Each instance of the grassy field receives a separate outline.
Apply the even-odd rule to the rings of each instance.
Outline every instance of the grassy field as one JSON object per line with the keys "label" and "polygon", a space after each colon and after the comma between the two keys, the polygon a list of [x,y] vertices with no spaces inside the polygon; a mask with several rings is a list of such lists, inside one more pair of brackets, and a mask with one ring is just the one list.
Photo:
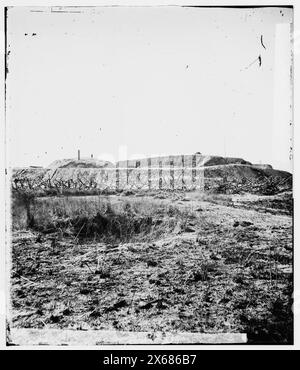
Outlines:
{"label": "grassy field", "polygon": [[41,328],[112,329],[134,331],[182,331],[212,333],[223,332],[246,332],[250,343],[291,343],[293,335],[292,294],[293,289],[292,266],[293,255],[292,234],[292,193],[285,193],[274,196],[244,195],[211,195],[195,193],[161,193],[149,195],[138,194],[102,196],[54,197],[39,198],[19,196],[13,196],[12,212],[13,228],[11,284],[12,304],[12,327]]}

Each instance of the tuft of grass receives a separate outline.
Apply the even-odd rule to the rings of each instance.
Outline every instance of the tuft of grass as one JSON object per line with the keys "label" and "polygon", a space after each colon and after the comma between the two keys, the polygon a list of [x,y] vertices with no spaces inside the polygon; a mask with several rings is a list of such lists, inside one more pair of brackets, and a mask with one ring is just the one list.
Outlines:
{"label": "tuft of grass", "polygon": [[209,280],[211,276],[216,270],[217,268],[215,263],[210,262],[206,260],[203,260],[193,272],[192,275],[193,280],[197,282],[197,281],[201,281],[204,282]]}

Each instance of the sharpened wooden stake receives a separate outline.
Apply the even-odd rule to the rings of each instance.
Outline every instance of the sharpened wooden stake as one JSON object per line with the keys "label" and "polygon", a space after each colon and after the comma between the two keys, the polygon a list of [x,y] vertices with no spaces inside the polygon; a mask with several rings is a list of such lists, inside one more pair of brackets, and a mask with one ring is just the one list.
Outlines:
{"label": "sharpened wooden stake", "polygon": [[128,187],[129,181],[129,160],[127,160],[126,163],[126,183]]}
{"label": "sharpened wooden stake", "polygon": [[185,160],[184,155],[181,156],[182,170],[182,189],[185,189],[185,182],[184,178],[185,168]]}
{"label": "sharpened wooden stake", "polygon": [[171,190],[174,190],[174,161],[173,156],[168,157],[170,158],[169,163],[170,161],[170,186]]}
{"label": "sharpened wooden stake", "polygon": [[119,190],[120,184],[120,173],[119,168],[119,164],[117,161],[116,166],[116,190]]}
{"label": "sharpened wooden stake", "polygon": [[160,158],[159,163],[159,190],[163,189],[162,188],[162,162]]}
{"label": "sharpened wooden stake", "polygon": [[194,188],[196,180],[196,157],[195,153],[192,157],[192,187]]}
{"label": "sharpened wooden stake", "polygon": [[151,158],[148,158],[148,187],[150,191],[151,189]]}

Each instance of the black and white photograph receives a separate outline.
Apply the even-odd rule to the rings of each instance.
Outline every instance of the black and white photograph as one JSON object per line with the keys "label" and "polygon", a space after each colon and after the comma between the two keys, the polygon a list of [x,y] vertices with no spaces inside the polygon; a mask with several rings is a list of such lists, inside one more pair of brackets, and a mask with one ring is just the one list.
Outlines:
{"label": "black and white photograph", "polygon": [[148,6],[58,6],[5,6],[5,74],[6,286],[6,346],[29,347],[62,346],[147,345],[294,345],[294,194],[293,190],[294,116],[294,9],[293,5],[255,6],[199,6],[180,5]]}

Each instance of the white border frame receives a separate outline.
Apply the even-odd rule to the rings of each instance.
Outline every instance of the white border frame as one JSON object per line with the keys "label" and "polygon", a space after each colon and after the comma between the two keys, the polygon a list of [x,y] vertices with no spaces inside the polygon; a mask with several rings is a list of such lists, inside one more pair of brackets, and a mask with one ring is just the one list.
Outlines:
{"label": "white border frame", "polygon": [[[298,174],[296,170],[299,166],[299,152],[297,146],[297,140],[300,136],[300,129],[295,124],[299,119],[299,111],[296,104],[299,100],[299,77],[295,66],[299,64],[300,54],[300,49],[298,53],[294,53],[294,120],[293,124],[294,132],[294,169],[293,177],[294,185],[294,246],[294,345],[228,345],[170,345],[145,345],[141,346],[127,345],[125,349],[132,350],[144,350],[148,349],[152,351],[176,350],[234,350],[238,349],[249,350],[263,350],[267,349],[274,350],[281,350],[300,349],[300,270],[297,268],[300,266],[299,253],[297,250],[300,238],[300,228],[295,228],[299,223],[299,212],[300,206],[296,191],[300,188]],[[45,0],[41,1],[35,0],[28,1],[22,0],[6,0],[6,3],[1,2],[1,57],[1,79],[3,88],[1,90],[1,100],[4,104],[4,42],[5,38],[4,31],[4,6],[11,6],[118,6],[180,6],[184,5],[207,6],[271,6],[294,5],[294,31],[299,39],[300,27],[299,10],[296,1],[276,0],[271,1],[267,0],[262,2],[245,0],[235,1],[214,1],[184,0],[113,0],[115,1],[101,0],[87,1],[69,0],[51,1]],[[40,349],[47,350],[55,349],[64,350],[84,349],[87,350],[117,350],[124,349],[123,345],[104,346],[78,347],[35,346],[17,347],[6,347],[5,338],[6,329],[5,324],[7,298],[7,271],[5,271],[6,256],[5,239],[5,208],[3,207],[5,200],[9,195],[8,187],[5,181],[5,170],[6,166],[5,151],[5,112],[3,103],[3,108],[1,112],[1,121],[0,136],[1,140],[0,163],[0,217],[1,221],[0,226],[0,348],[8,350]]]}

